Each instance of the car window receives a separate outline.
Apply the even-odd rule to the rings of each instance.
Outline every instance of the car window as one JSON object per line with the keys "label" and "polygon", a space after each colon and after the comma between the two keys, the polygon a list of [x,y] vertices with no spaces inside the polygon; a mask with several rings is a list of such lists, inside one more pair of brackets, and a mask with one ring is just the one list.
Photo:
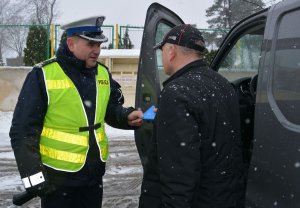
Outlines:
{"label": "car window", "polygon": [[[261,44],[262,46],[264,27],[262,26],[258,26],[253,28],[252,28],[245,32],[240,36],[227,54],[223,59],[221,63],[218,71],[225,77],[230,81],[236,80],[241,77],[245,77],[249,76],[250,77],[257,74],[258,70],[259,63],[261,50]],[[231,47],[230,45],[227,47]]]}
{"label": "car window", "polygon": [[274,70],[272,88],[272,93],[278,107],[285,117],[286,119],[295,124],[300,124],[300,84],[299,80],[300,74],[300,28],[295,26],[290,23],[300,19],[300,14],[297,10],[293,12],[290,12],[284,15],[279,23],[278,36],[276,43],[276,46],[274,62]]}
{"label": "car window", "polygon": [[[158,71],[160,87],[162,88],[162,84],[168,77],[169,76],[164,73],[163,66],[161,57],[162,55],[162,51],[160,50],[156,50],[156,55],[157,67],[157,71]],[[163,22],[160,22],[158,25],[157,30],[155,36],[155,40],[156,44],[157,44],[162,41],[164,36],[167,32],[171,30],[172,27],[169,25]]]}

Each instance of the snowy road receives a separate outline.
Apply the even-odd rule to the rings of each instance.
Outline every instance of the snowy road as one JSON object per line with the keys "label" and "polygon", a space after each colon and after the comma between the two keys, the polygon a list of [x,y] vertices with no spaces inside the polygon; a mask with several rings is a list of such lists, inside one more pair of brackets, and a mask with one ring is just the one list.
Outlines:
{"label": "snowy road", "polygon": [[[135,144],[133,135],[133,131],[129,131],[114,129],[110,127],[107,127],[107,131],[110,141],[110,157],[107,164],[106,174],[104,178],[104,189],[103,208],[136,208],[138,203],[138,198],[140,191],[141,178],[142,174],[142,170]],[[15,207],[12,203],[12,198],[13,194],[19,193],[24,190],[20,178],[12,150],[10,146],[10,140],[8,135],[12,114],[11,112],[0,112],[0,207],[10,208]],[[36,198],[21,207],[31,208],[40,207],[38,198]]]}

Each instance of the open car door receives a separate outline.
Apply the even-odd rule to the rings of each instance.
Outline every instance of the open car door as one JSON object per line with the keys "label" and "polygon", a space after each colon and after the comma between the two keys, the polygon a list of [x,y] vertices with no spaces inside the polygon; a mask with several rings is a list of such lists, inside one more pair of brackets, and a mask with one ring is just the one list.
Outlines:
{"label": "open car door", "polygon": [[[157,106],[157,99],[159,95],[163,81],[167,78],[164,73],[161,58],[161,50],[154,50],[153,47],[162,40],[165,34],[176,25],[183,24],[183,21],[174,13],[158,3],[153,3],[147,10],[140,55],[138,70],[136,90],[136,101],[135,106],[140,108],[144,112],[153,105]],[[148,157],[149,148],[147,148],[148,144],[152,142],[152,131],[153,125],[151,121],[149,122],[145,122],[142,127],[135,131],[135,139],[139,154],[143,167]]]}

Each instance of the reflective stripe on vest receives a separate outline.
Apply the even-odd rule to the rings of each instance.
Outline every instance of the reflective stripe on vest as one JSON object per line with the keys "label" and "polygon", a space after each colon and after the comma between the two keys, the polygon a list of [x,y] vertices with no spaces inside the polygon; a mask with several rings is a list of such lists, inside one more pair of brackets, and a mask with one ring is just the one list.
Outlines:
{"label": "reflective stripe on vest", "polygon": [[[43,164],[58,170],[70,172],[75,172],[79,170],[84,166],[89,147],[89,133],[92,131],[79,131],[80,127],[88,127],[88,121],[82,100],[74,84],[61,68],[57,62],[53,62],[43,67],[44,76],[48,97],[48,106],[44,121],[44,127],[41,134],[40,145],[40,151]],[[96,77],[96,90],[97,90],[95,118],[94,124],[101,127],[93,131],[99,148],[100,155],[100,159],[104,162],[108,159],[108,141],[104,127],[104,119],[110,94],[110,89],[109,76],[107,70],[102,66],[98,64],[98,73]]]}

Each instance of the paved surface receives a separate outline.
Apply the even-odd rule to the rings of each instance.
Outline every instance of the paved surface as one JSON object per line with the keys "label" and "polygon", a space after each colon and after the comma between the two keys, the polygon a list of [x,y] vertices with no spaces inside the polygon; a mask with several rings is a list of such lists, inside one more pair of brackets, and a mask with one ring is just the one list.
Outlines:
{"label": "paved surface", "polygon": [[[110,142],[110,158],[107,164],[107,170],[104,179],[104,189],[103,208],[136,208],[138,204],[138,198],[140,191],[140,189],[142,170],[135,144],[134,138],[124,136],[119,138],[113,138]],[[12,156],[6,156],[13,154],[10,145],[2,145],[0,148],[0,185],[2,186],[0,189],[0,207],[10,208],[17,207],[12,204],[12,196],[17,193],[20,193],[23,189],[15,161]],[[21,207],[31,208],[40,207],[40,202],[39,198],[35,198]]]}

